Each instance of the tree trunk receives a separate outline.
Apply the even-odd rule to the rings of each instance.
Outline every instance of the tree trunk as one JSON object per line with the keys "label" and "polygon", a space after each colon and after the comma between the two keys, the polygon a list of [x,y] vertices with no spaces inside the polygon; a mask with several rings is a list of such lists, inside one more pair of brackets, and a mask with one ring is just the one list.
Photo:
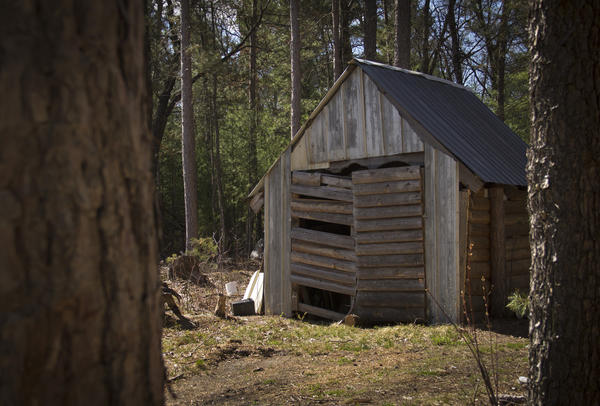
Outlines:
{"label": "tree trunk", "polygon": [[448,9],[447,20],[448,22],[451,40],[451,49],[452,71],[454,79],[457,83],[462,85],[464,81],[463,77],[462,64],[463,57],[461,51],[460,42],[455,12],[456,10],[456,0],[449,0],[448,5]]}
{"label": "tree trunk", "polygon": [[502,2],[502,7],[500,25],[500,29],[497,48],[498,55],[497,58],[497,109],[496,114],[503,122],[505,119],[505,73],[508,33],[508,15],[507,6],[506,2]]}
{"label": "tree trunk", "polygon": [[342,56],[341,44],[340,31],[340,0],[332,0],[332,20],[333,42],[333,54],[334,76],[334,82],[343,73]]}
{"label": "tree trunk", "polygon": [[219,253],[223,255],[228,245],[225,223],[225,201],[222,180],[222,170],[220,150],[219,112],[218,110],[217,91],[218,78],[216,74],[213,74],[212,93],[212,117],[214,124],[214,146],[215,150],[214,157],[215,185],[217,193],[217,199],[219,214],[219,222],[220,236],[218,242]]}
{"label": "tree trunk", "polygon": [[430,0],[425,0],[423,11],[423,15],[422,50],[422,60],[421,64],[420,71],[424,73],[430,73],[430,55],[429,44],[430,22]]}
{"label": "tree trunk", "polygon": [[350,30],[351,14],[350,10],[353,0],[340,0],[340,8],[341,26],[340,31],[341,35],[342,59],[342,71],[345,65],[353,58],[353,54],[352,50]]}
{"label": "tree trunk", "polygon": [[377,60],[377,4],[376,0],[365,0],[364,11],[364,52],[366,60]]}
{"label": "tree trunk", "polygon": [[529,401],[531,405],[600,405],[600,280],[599,276],[600,242],[598,235],[600,228],[600,115],[598,109],[600,74],[600,51],[598,45],[600,26],[600,9],[595,1],[569,2],[538,0],[531,4],[530,34],[532,61],[530,75],[532,110],[532,142],[528,159],[528,205],[531,227],[532,271],[531,284]]}
{"label": "tree trunk", "polygon": [[300,39],[298,13],[299,11],[299,0],[290,0],[290,14],[291,36],[291,92],[291,137],[292,139],[300,128],[301,104],[300,106],[301,96],[301,83],[300,60]]}
{"label": "tree trunk", "polygon": [[[256,95],[257,79],[256,59],[257,53],[256,30],[252,30],[250,37],[250,61],[249,84],[250,131],[249,138],[249,156],[248,179],[249,188],[248,193],[252,190],[257,180],[258,174],[257,149],[257,134],[258,122],[257,99]],[[249,255],[255,243],[254,232],[254,227],[255,215],[252,209],[248,205],[247,209],[246,230],[246,250]],[[256,24],[257,18],[257,0],[253,0],[252,7],[252,21],[250,29]]]}
{"label": "tree trunk", "polygon": [[197,225],[197,169],[195,151],[195,142],[193,116],[192,84],[191,69],[191,56],[189,51],[190,41],[190,17],[189,0],[181,0],[181,70],[182,78],[181,82],[182,114],[182,158],[185,204],[186,242],[186,249],[191,249],[192,239],[198,238]]}
{"label": "tree trunk", "polygon": [[149,126],[149,98],[144,61],[144,6],[142,1],[121,2],[108,0],[100,2],[63,3],[60,7],[51,2],[3,2],[0,7],[2,68],[0,72],[0,144],[0,267],[3,276],[0,285],[0,403],[8,405],[132,404],[159,405],[163,400],[163,368],[161,356],[161,322],[152,164],[152,140]]}
{"label": "tree trunk", "polygon": [[395,3],[394,26],[394,66],[410,69],[410,0],[396,0]]}

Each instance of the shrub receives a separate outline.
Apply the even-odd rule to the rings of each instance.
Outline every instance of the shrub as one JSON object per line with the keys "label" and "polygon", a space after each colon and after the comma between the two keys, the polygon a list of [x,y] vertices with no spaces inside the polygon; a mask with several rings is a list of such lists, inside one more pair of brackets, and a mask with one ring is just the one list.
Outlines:
{"label": "shrub", "polygon": [[515,290],[508,298],[509,302],[506,306],[509,310],[513,311],[517,316],[519,318],[523,318],[527,313],[529,304],[529,300],[528,296],[522,293],[518,290]]}

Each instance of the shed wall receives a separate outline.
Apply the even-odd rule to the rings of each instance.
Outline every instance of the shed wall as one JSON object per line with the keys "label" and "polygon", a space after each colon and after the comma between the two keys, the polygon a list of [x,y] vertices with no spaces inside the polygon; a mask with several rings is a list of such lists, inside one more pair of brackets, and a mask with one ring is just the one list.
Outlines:
{"label": "shed wall", "polygon": [[446,323],[449,319],[458,323],[460,315],[459,306],[460,302],[459,247],[459,170],[457,162],[451,157],[426,144],[425,151],[425,251],[426,286],[428,290],[427,303],[430,323]]}
{"label": "shed wall", "polygon": [[265,218],[264,222],[265,244],[264,261],[265,283],[264,287],[265,313],[270,314],[291,316],[290,248],[291,244],[290,185],[291,181],[290,160],[290,152],[288,148],[281,156],[270,172],[266,175],[265,184]]}
{"label": "shed wall", "polygon": [[406,120],[401,117],[397,110],[369,77],[363,73],[362,69],[355,69],[314,119],[301,138],[291,151],[291,170],[302,170],[327,168],[331,162],[393,155],[402,153],[421,152],[425,149],[420,138]]}

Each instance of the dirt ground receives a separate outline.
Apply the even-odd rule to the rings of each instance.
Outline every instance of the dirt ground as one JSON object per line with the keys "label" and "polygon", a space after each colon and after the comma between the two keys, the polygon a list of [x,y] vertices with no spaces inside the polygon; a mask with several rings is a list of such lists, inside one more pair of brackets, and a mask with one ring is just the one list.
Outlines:
{"label": "dirt ground", "polygon": [[[222,319],[212,315],[219,291],[223,291],[225,282],[237,280],[242,294],[256,264],[229,265],[221,272],[206,268],[208,282],[201,286],[177,279],[168,284],[182,295],[182,312],[193,322],[194,326],[182,326],[170,312],[166,311],[163,335],[163,352],[169,384],[165,393],[167,405],[281,405],[285,404],[322,405],[372,404],[377,405],[447,405],[488,404],[486,392],[476,362],[467,345],[468,337],[476,336],[482,358],[488,369],[497,392],[517,398],[525,394],[526,389],[517,379],[527,374],[527,322],[512,319],[493,322],[494,331],[467,329],[461,332],[450,326],[428,326],[409,324],[361,328],[305,318],[300,315],[294,319],[272,316],[229,317]],[[239,299],[240,295],[228,298],[228,310],[230,302]]]}

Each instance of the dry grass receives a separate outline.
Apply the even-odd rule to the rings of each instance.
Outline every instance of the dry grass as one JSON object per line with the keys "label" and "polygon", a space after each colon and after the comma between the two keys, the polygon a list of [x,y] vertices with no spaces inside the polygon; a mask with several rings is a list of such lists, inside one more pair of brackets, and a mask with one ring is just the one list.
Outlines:
{"label": "dry grass", "polygon": [[[485,404],[486,397],[476,366],[463,339],[451,326],[428,326],[408,324],[370,328],[359,328],[329,323],[269,316],[257,316],[220,319],[211,314],[216,299],[214,286],[201,287],[185,286],[180,283],[172,284],[184,294],[184,311],[197,325],[196,329],[184,330],[172,323],[163,330],[163,353],[169,379],[177,378],[170,384],[177,398],[167,394],[167,404],[274,404],[311,404],[444,405]],[[500,393],[523,394],[526,390],[517,383],[518,376],[527,374],[527,339],[493,332],[492,337],[498,352]],[[233,269],[218,275],[214,271],[208,276],[218,287],[233,279],[243,283],[251,275],[250,271]],[[490,335],[481,333],[484,354],[490,347],[486,343]]]}

